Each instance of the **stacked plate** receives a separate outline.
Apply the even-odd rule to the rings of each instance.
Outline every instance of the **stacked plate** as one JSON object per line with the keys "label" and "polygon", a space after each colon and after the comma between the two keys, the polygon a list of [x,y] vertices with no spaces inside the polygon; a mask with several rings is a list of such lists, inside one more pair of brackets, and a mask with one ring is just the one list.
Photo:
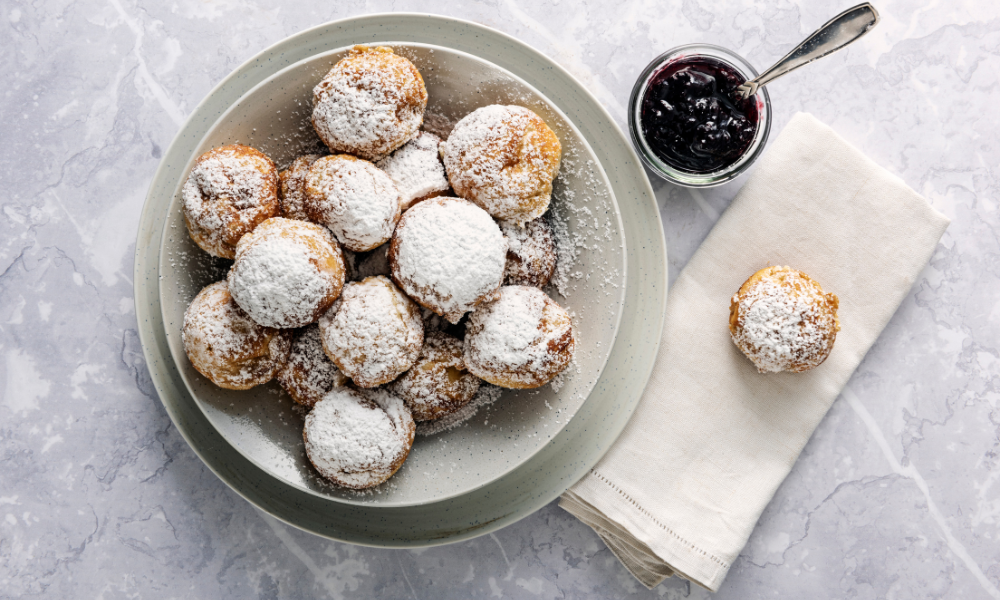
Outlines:
{"label": "stacked plate", "polygon": [[[378,546],[418,546],[455,541],[489,532],[527,515],[559,495],[600,458],[621,431],[639,399],[655,358],[666,295],[666,255],[657,206],[643,169],[615,123],[577,81],[545,57],[516,40],[479,25],[439,16],[395,14],[367,16],[328,24],[294,36],[261,53],[236,70],[197,107],[168,150],[151,185],[141,220],[135,260],[136,304],[146,361],[163,403],[180,432],[215,473],[250,502],[292,525],[338,540]],[[387,45],[414,62],[424,77],[430,99],[428,113],[445,125],[486,104],[518,104],[535,110],[562,140],[564,160],[551,209],[562,226],[564,256],[574,256],[555,298],[573,313],[579,338],[577,360],[558,386],[535,391],[509,391],[462,427],[419,439],[401,472],[373,493],[361,495],[340,491],[314,475],[302,452],[300,416],[274,384],[241,393],[217,389],[194,371],[184,354],[179,335],[184,309],[201,287],[222,278],[225,266],[204,254],[188,238],[179,207],[179,189],[194,159],[209,148],[236,141],[259,148],[281,165],[315,146],[309,123],[312,87],[352,44]]]}

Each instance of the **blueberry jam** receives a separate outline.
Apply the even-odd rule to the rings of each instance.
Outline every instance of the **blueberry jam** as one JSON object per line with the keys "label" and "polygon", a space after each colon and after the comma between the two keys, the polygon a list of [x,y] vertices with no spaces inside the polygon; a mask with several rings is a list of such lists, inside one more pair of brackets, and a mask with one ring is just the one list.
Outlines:
{"label": "blueberry jam", "polygon": [[676,169],[692,173],[709,173],[719,171],[737,162],[752,145],[758,126],[759,117],[756,97],[741,99],[734,90],[746,80],[735,68],[719,60],[704,56],[688,56],[672,61],[651,76],[642,99],[640,118],[642,134],[649,147],[662,161]]}

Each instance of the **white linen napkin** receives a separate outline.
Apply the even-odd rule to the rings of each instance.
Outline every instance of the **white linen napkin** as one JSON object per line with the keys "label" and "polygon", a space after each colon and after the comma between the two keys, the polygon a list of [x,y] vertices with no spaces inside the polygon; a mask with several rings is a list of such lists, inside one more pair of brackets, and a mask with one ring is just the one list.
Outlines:
{"label": "white linen napkin", "polygon": [[[669,295],[661,347],[652,374],[636,412],[615,445],[590,472],[563,495],[559,505],[596,530],[619,559],[648,588],[674,573],[716,592],[769,501],[790,470],[806,442],[908,292],[932,254],[949,221],[899,179],[874,163],[810,114],[798,113],[766,152],[756,170],[677,279]],[[839,317],[842,328],[826,363],[806,373],[761,374],[731,341],[728,326],[730,298],[750,275],[767,265],[786,265],[803,271],[840,298]]]}

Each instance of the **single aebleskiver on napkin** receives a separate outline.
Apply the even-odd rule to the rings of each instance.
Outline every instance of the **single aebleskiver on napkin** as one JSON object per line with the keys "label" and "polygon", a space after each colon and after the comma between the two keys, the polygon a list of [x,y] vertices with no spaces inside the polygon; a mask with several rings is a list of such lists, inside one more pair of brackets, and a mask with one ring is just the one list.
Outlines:
{"label": "single aebleskiver on napkin", "polygon": [[[662,343],[654,369],[638,408],[616,444],[589,473],[562,496],[560,505],[595,529],[629,570],[649,588],[675,573],[716,592],[743,547],[765,507],[790,470],[806,442],[908,292],[932,254],[949,221],[899,179],[878,166],[809,114],[797,114],[767,151],[757,169],[677,279],[668,297]],[[842,326],[827,362],[806,373],[760,374],[731,341],[728,326],[729,300],[748,276],[767,265],[787,265],[805,272],[840,298],[839,318]]]}

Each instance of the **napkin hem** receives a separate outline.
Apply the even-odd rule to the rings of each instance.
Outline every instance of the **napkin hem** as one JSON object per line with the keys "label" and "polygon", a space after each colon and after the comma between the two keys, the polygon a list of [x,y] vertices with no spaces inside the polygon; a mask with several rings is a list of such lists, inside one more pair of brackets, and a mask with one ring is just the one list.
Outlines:
{"label": "napkin hem", "polygon": [[601,481],[624,498],[641,514],[669,534],[676,540],[685,546],[696,551],[707,559],[711,560],[717,564],[722,568],[728,570],[731,565],[713,554],[701,548],[678,534],[672,529],[659,521],[653,515],[618,486],[613,483],[607,478],[596,471],[596,469],[592,469],[589,474]]}
{"label": "napkin hem", "polygon": [[[582,498],[612,527],[621,529],[622,533],[633,537],[647,547],[652,554],[649,559],[659,562],[677,575],[713,592],[718,590],[731,566],[729,562],[693,543],[656,518],[619,485],[595,469],[591,469],[570,491]],[[581,520],[600,534],[599,530],[589,518]],[[653,530],[666,532],[669,536],[655,535]],[[651,588],[642,578],[633,573],[638,579]],[[624,565],[629,568],[629,563],[623,560]]]}
{"label": "napkin hem", "polygon": [[660,559],[648,546],[614,523],[609,521],[594,507],[568,490],[560,499],[559,506],[593,529],[626,569],[648,589],[653,589],[664,580],[674,575],[686,578],[682,573],[678,573]]}

